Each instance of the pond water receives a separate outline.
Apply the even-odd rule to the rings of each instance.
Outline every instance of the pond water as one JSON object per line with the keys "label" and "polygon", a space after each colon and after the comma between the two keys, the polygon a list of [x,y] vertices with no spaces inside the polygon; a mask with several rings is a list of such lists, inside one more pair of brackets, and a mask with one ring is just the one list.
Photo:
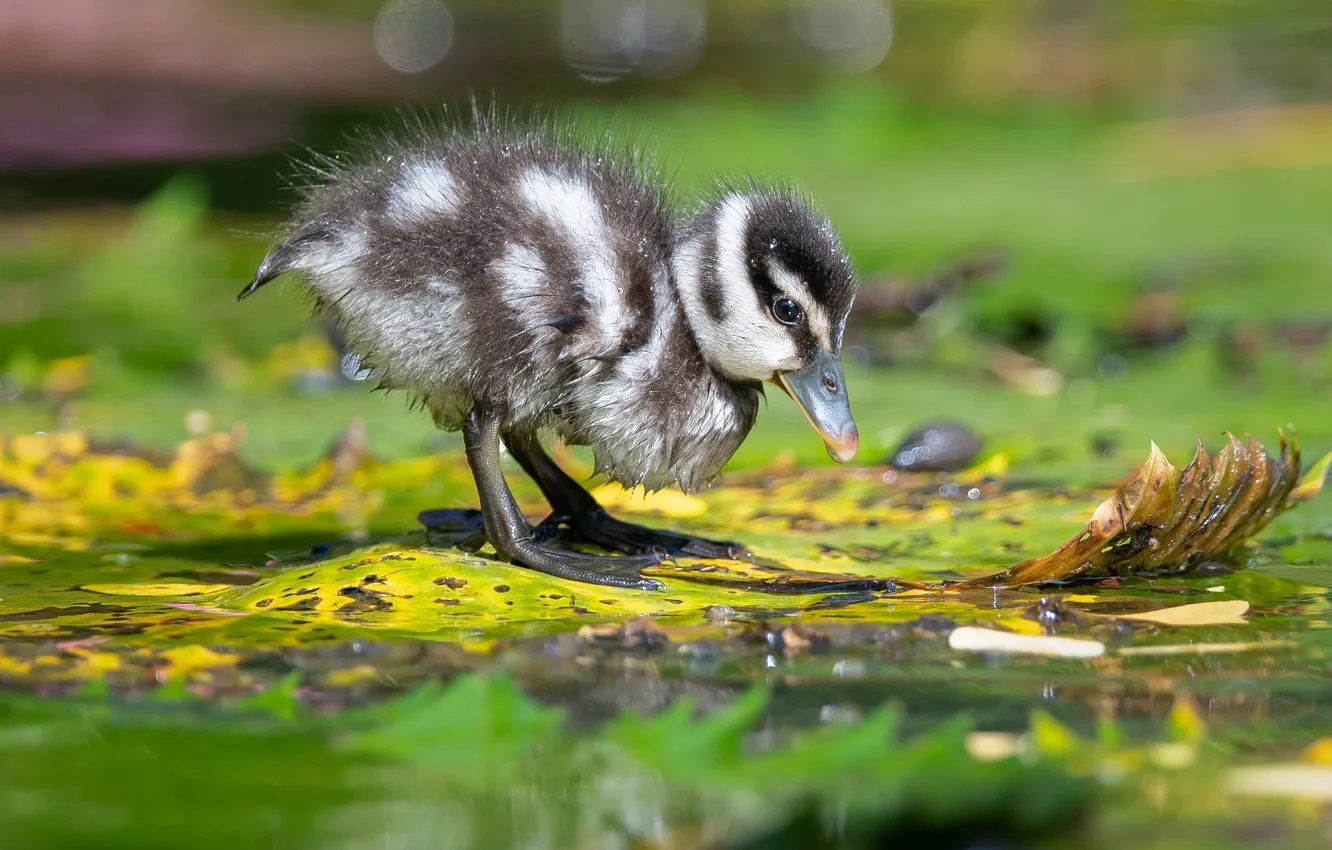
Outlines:
{"label": "pond water", "polygon": [[[1123,177],[1106,163],[1151,165],[1151,153],[1124,154],[1118,125],[1035,114],[1019,120],[916,114],[852,93],[839,100],[841,136],[789,118],[792,106],[658,105],[643,117],[722,171],[749,163],[806,176],[844,229],[863,271],[866,311],[853,315],[847,381],[863,439],[857,463],[834,467],[793,406],[777,396],[714,489],[640,497],[593,483],[607,508],[634,521],[744,542],[754,561],[673,561],[651,571],[667,588],[652,594],[569,584],[456,548],[470,528],[420,525],[420,511],[474,509],[477,498],[455,436],[431,434],[426,418],[337,375],[337,358],[292,291],[260,308],[229,303],[263,251],[262,240],[235,238],[272,224],[211,213],[200,181],[176,179],[141,206],[8,217],[0,231],[0,296],[7,313],[0,344],[0,823],[15,846],[741,847],[1316,846],[1332,831],[1331,498],[1324,492],[1279,514],[1247,545],[1183,574],[1101,576],[1006,589],[952,586],[1055,551],[1150,457],[1153,440],[1182,468],[1199,434],[1214,453],[1228,430],[1277,446],[1277,428],[1299,425],[1305,471],[1332,448],[1326,314],[1328,169]],[[952,473],[892,469],[905,434],[943,416],[979,435],[979,451]],[[988,284],[942,294],[938,270],[983,243],[1009,252]],[[514,469],[515,494],[534,521],[546,507]],[[930,308],[901,310],[902,267]],[[1142,278],[1163,269],[1186,283],[1143,290]],[[580,478],[592,472],[586,455],[566,451],[560,460]]]}
{"label": "pond water", "polygon": [[[973,578],[1053,549],[1076,532],[1106,491],[1013,480],[1000,453],[959,474],[908,473],[877,465],[843,469],[775,465],[736,472],[701,497],[665,494],[641,499],[605,487],[600,498],[627,516],[705,534],[736,536],[758,554],[754,562],[680,562],[652,570],[667,584],[660,594],[577,586],[452,548],[470,529],[420,529],[417,508],[470,506],[475,498],[459,453],[378,463],[345,441],[311,469],[271,476],[247,466],[228,434],[205,434],[159,456],[70,434],[7,438],[3,448],[5,550],[0,615],[4,734],[12,754],[3,818],[31,842],[152,841],[187,832],[203,845],[227,846],[260,834],[277,844],[479,846],[678,846],[818,834],[827,846],[869,846],[889,835],[1031,843],[1094,828],[1103,839],[1160,807],[1178,806],[1177,829],[1199,841],[1258,832],[1280,847],[1309,827],[1260,805],[1218,806],[1240,770],[1321,753],[1332,696],[1327,667],[1332,511],[1319,499],[1284,513],[1238,564],[1210,564],[1192,574],[950,593],[936,582]],[[1010,653],[965,650],[957,636],[972,630],[1075,639]],[[1202,612],[1175,625],[1132,617],[1184,607]],[[889,743],[884,710],[903,740],[927,736],[922,753]],[[1108,815],[1088,806],[1096,784],[1118,802]],[[542,510],[531,487],[519,491],[531,516]],[[1314,774],[1283,793],[1297,796],[1322,781]],[[838,830],[825,828],[830,811],[852,812]],[[1059,774],[1069,785],[1053,796],[1045,783]],[[1217,808],[1189,799],[1215,793]]]}

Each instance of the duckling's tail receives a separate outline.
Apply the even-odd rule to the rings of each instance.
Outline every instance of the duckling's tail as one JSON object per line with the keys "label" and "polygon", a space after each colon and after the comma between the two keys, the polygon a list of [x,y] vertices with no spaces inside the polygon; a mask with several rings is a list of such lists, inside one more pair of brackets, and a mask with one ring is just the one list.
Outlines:
{"label": "duckling's tail", "polygon": [[301,248],[311,242],[324,238],[327,234],[327,230],[321,226],[303,228],[294,233],[269,253],[261,263],[250,283],[236,296],[235,301],[240,302],[265,284],[284,273],[296,267],[299,252]]}
{"label": "duckling's tail", "polygon": [[275,259],[280,249],[267,256],[248,285],[234,298],[235,302],[240,302],[262,286],[281,274],[286,270],[284,263]]}

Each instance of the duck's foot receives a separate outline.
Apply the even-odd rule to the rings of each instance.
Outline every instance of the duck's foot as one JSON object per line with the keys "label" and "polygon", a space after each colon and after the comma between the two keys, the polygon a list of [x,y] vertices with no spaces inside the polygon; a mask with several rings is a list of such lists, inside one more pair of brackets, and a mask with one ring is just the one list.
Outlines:
{"label": "duck's foot", "polygon": [[656,553],[707,559],[750,559],[750,552],[740,544],[692,536],[669,531],[657,530],[618,520],[599,507],[575,514],[552,514],[536,528],[537,539],[559,539],[569,542],[587,542],[607,550],[632,555]]}
{"label": "duck's foot", "polygon": [[658,555],[616,556],[596,556],[572,551],[551,549],[543,546],[533,538],[511,541],[502,554],[520,565],[563,579],[597,585],[651,591],[664,590],[664,583],[655,579],[642,577],[639,570],[661,563]]}
{"label": "duck's foot", "polygon": [[[640,557],[594,556],[572,551],[551,549],[540,545],[545,541],[562,537],[548,520],[537,527],[526,541],[518,540],[502,555],[515,563],[562,578],[601,585],[649,590],[664,589],[660,581],[641,577],[638,570],[660,563],[660,556],[644,553]],[[481,512],[472,510],[432,509],[420,513],[417,518],[432,532],[462,534],[452,545],[455,549],[474,554],[491,541],[481,523]]]}
{"label": "duck's foot", "polygon": [[560,469],[541,447],[534,435],[517,433],[505,435],[505,443],[511,454],[536,482],[555,512],[538,526],[538,538],[590,543],[605,549],[630,555],[653,553],[702,558],[733,559],[750,559],[750,553],[740,544],[651,529],[618,520],[608,514],[592,495]]}
{"label": "duck's foot", "polygon": [[469,540],[474,543],[482,533],[499,555],[519,565],[563,579],[598,585],[641,590],[659,590],[665,588],[661,581],[640,576],[640,569],[660,563],[659,555],[641,555],[634,557],[594,556],[572,551],[547,548],[534,539],[532,530],[520,511],[504,479],[499,460],[499,418],[491,411],[476,407],[464,421],[463,432],[468,460],[476,481],[481,503],[484,530],[473,535]]}

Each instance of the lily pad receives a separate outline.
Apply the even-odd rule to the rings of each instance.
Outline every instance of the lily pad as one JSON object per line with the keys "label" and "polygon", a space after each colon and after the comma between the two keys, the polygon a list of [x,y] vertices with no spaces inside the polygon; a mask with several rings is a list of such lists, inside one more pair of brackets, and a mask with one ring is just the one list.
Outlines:
{"label": "lily pad", "polygon": [[82,589],[92,592],[109,595],[149,597],[171,597],[216,594],[230,590],[232,585],[220,584],[175,583],[151,583],[119,584],[101,583],[83,585]]}

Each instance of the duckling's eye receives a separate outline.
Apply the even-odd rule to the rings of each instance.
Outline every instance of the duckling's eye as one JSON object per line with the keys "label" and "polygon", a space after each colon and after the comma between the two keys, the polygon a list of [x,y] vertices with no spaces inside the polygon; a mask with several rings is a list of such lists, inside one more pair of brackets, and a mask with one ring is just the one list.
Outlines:
{"label": "duckling's eye", "polygon": [[803,310],[792,298],[782,297],[775,300],[772,307],[772,311],[775,318],[784,324],[795,325],[803,318]]}

